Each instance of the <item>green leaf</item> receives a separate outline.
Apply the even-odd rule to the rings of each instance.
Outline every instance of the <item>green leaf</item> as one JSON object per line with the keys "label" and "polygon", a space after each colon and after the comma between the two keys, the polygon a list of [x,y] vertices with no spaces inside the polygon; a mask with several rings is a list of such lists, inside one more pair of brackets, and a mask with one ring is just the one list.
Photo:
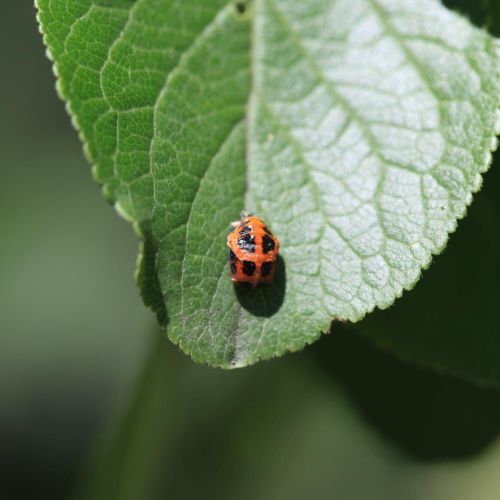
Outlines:
{"label": "green leaf", "polygon": [[[481,183],[481,175],[489,166],[494,147],[500,86],[498,56],[493,38],[434,1],[374,0],[259,0],[238,6],[228,1],[123,0],[38,0],[40,22],[59,77],[59,88],[78,127],[105,194],[134,225],[145,242],[138,276],[145,300],[167,324],[169,337],[196,360],[223,367],[242,366],[302,348],[328,329],[333,318],[357,322],[376,307],[385,308],[418,280],[420,273],[441,250]],[[275,285],[255,290],[235,290],[228,276],[225,241],[228,225],[242,209],[256,212],[266,220],[280,238],[282,251]]]}

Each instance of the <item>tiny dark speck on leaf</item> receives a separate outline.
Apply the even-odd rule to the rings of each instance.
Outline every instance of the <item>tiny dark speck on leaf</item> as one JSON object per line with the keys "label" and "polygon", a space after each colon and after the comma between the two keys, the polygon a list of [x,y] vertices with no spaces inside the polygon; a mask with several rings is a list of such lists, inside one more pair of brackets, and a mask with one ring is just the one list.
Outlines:
{"label": "tiny dark speck on leaf", "polygon": [[238,13],[240,14],[244,14],[246,10],[246,6],[244,2],[236,2],[235,6]]}

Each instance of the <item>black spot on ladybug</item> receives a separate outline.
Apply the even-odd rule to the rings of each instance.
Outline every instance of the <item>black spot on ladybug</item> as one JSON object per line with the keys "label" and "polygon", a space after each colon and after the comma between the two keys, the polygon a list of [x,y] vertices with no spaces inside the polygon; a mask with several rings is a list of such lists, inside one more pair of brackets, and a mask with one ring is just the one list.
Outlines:
{"label": "black spot on ladybug", "polygon": [[236,256],[232,250],[230,248],[229,252],[229,256],[228,254],[229,260],[230,262],[234,262],[236,260]]}
{"label": "black spot on ladybug", "polygon": [[263,236],[262,241],[263,249],[263,253],[265,254],[271,251],[275,248],[275,244],[273,239],[269,236],[267,234]]}
{"label": "black spot on ladybug", "polygon": [[240,235],[244,235],[252,231],[252,227],[250,226],[244,226],[239,232]]}
{"label": "black spot on ladybug", "polygon": [[248,276],[252,276],[254,273],[256,268],[256,264],[253,262],[244,260],[242,263],[243,265],[243,270],[244,274]]}
{"label": "black spot on ladybug", "polygon": [[237,285],[243,288],[253,288],[253,284],[249,282],[238,282]]}
{"label": "black spot on ladybug", "polygon": [[266,277],[270,275],[272,271],[273,267],[273,263],[271,262],[264,262],[261,267],[261,275],[262,277]]}
{"label": "black spot on ladybug", "polygon": [[255,238],[253,235],[249,234],[245,234],[245,235],[238,239],[238,245],[241,249],[246,251],[248,253],[254,253],[255,251]]}
{"label": "black spot on ladybug", "polygon": [[236,266],[234,262],[235,261],[230,261],[230,269],[232,275],[233,273],[233,276],[236,272]]}

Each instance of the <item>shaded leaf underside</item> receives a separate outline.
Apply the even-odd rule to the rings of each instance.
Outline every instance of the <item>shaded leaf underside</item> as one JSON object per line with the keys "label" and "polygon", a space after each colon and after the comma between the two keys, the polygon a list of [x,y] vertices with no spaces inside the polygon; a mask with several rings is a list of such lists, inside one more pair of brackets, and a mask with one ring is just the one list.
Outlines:
{"label": "shaded leaf underside", "polygon": [[[59,87],[82,134],[97,177],[107,195],[145,238],[147,263],[140,275],[146,303],[167,305],[169,336],[196,360],[219,366],[240,366],[301,348],[327,330],[333,318],[357,321],[377,306],[383,308],[416,282],[422,270],[441,249],[478,188],[494,147],[499,88],[498,64],[493,39],[432,0],[403,1],[399,0],[255,0],[243,15],[237,15],[233,5],[225,1],[125,0],[38,0],[40,21],[59,75]],[[283,258],[275,285],[247,293],[235,292],[227,273],[225,240],[229,224],[243,208],[263,216],[280,238]]]}

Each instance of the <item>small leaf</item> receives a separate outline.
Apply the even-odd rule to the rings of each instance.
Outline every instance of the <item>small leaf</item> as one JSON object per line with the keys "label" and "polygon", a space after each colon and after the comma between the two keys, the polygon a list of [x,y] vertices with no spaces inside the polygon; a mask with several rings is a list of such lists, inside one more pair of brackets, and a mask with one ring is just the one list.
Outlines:
{"label": "small leaf", "polygon": [[[333,318],[358,321],[376,307],[385,308],[418,280],[421,271],[442,248],[479,187],[496,143],[495,134],[500,86],[498,56],[493,38],[432,0],[309,0],[257,0],[239,5],[227,1],[123,0],[38,0],[39,18],[60,79],[59,87],[81,132],[98,180],[104,185],[104,193],[135,226],[145,243],[138,275],[144,297],[168,326],[169,337],[196,360],[223,367],[242,366],[302,348],[328,329]],[[229,224],[243,208],[263,217],[280,238],[282,251],[275,285],[255,290],[235,290],[228,276],[225,240]]]}

